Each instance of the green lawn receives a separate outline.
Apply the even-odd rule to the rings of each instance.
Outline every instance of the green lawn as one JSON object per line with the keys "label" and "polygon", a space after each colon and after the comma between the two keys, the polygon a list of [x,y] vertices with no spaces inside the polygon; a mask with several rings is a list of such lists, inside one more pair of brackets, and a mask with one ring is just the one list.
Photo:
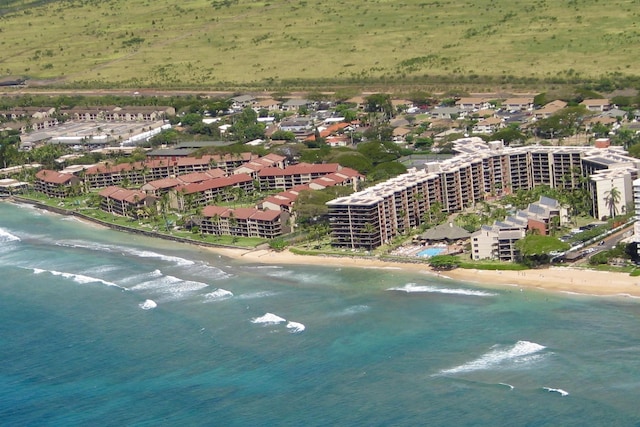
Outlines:
{"label": "green lawn", "polygon": [[512,77],[537,79],[552,78],[598,77],[610,73],[634,74],[640,64],[640,37],[638,3],[632,0],[605,2],[593,0],[517,2],[501,0],[433,1],[337,1],[319,0],[267,1],[231,0],[87,1],[44,2],[41,6],[24,8],[29,1],[8,0],[2,6],[17,11],[0,16],[0,76],[25,76],[35,79],[61,79],[75,86],[228,88],[238,86],[272,89],[280,86],[321,87],[325,84],[353,83],[412,84],[414,78],[423,85],[445,81],[514,82]]}

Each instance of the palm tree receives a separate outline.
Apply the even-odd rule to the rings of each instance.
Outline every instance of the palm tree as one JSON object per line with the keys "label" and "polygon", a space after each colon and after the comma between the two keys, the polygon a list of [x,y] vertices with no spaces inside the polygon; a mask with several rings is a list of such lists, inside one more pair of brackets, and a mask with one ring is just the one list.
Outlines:
{"label": "palm tree", "polygon": [[374,234],[377,230],[375,226],[369,222],[366,222],[363,226],[361,230],[361,233],[367,235],[365,236],[361,236],[361,242],[365,243],[367,247],[368,251],[373,249],[373,240]]}
{"label": "palm tree", "polygon": [[165,226],[166,231],[168,232],[169,230],[169,223],[167,218],[167,214],[169,207],[169,197],[168,193],[164,193],[160,198],[160,207],[161,213]]}
{"label": "palm tree", "polygon": [[605,193],[605,202],[609,209],[610,214],[610,218],[614,218],[617,214],[617,204],[620,202],[621,196],[620,192],[617,187],[612,186],[610,190]]}

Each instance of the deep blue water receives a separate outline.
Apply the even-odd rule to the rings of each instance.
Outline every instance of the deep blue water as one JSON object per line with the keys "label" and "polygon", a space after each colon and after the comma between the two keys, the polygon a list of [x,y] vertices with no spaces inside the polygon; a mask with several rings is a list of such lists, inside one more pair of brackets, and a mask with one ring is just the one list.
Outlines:
{"label": "deep blue water", "polygon": [[640,425],[640,300],[555,294],[509,288],[486,289],[431,276],[399,270],[244,264],[196,247],[117,233],[29,207],[0,202],[0,424],[14,426],[130,425],[313,426],[345,425],[402,426],[524,426]]}

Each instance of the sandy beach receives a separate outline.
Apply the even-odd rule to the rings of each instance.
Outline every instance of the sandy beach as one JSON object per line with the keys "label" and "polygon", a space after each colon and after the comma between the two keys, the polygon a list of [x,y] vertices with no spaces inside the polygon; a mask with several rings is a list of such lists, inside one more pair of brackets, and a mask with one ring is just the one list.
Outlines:
{"label": "sandy beach", "polygon": [[388,268],[407,270],[429,274],[483,286],[503,286],[540,289],[549,291],[602,296],[623,296],[640,298],[640,277],[633,277],[626,273],[605,272],[568,267],[551,267],[542,269],[515,271],[464,269],[459,268],[451,271],[436,272],[426,264],[391,262],[374,259],[296,255],[288,251],[278,252],[267,250],[254,250],[210,248],[213,252],[226,256],[254,263],[336,266],[360,268]]}
{"label": "sandy beach", "polygon": [[[354,257],[343,257],[296,255],[287,250],[280,252],[268,250],[235,249],[201,246],[204,248],[218,254],[252,263],[334,266],[361,268],[397,269],[423,273],[488,287],[502,286],[543,289],[548,291],[601,296],[622,296],[640,298],[640,277],[633,277],[626,273],[605,272],[569,267],[553,267],[532,270],[510,271],[466,269],[458,269],[440,272],[433,270],[427,263],[396,262]],[[99,222],[93,218],[76,216],[76,219],[93,225],[114,228],[118,227],[105,223]],[[28,200],[21,201],[63,214],[72,215],[73,213]],[[156,235],[151,237],[167,238],[164,236]],[[148,231],[142,233],[152,235]]]}

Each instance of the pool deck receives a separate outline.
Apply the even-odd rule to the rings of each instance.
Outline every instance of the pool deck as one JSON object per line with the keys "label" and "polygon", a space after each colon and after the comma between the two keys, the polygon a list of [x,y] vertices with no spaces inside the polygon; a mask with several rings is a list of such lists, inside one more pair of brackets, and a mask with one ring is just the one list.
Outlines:
{"label": "pool deck", "polygon": [[430,249],[438,249],[442,251],[437,255],[443,255],[449,253],[449,248],[445,245],[430,245],[426,246],[418,245],[405,245],[397,248],[391,252],[391,255],[397,256],[410,257],[421,257],[425,258],[429,256],[422,255],[424,256],[417,255],[421,252]]}

